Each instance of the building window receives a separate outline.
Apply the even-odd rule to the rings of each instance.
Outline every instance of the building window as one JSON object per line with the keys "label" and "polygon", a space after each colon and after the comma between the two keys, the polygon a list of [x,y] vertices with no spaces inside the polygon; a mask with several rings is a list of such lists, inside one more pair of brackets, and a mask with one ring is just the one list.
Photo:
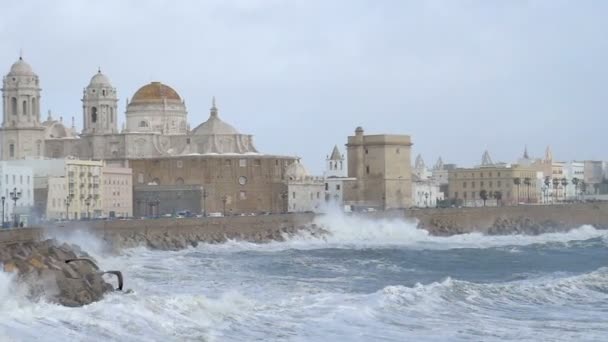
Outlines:
{"label": "building window", "polygon": [[499,178],[501,176],[501,172],[498,172],[497,175]]}
{"label": "building window", "polygon": [[27,111],[27,101],[24,100],[22,103],[22,113],[23,115],[27,115],[28,114]]}
{"label": "building window", "polygon": [[483,178],[483,172],[480,172],[480,178]]}
{"label": "building window", "polygon": [[183,161],[179,160],[178,160],[176,164],[177,168],[182,168],[183,166]]}
{"label": "building window", "polygon": [[475,182],[473,182],[475,181],[471,182],[471,188],[475,188]]}
{"label": "building window", "polygon": [[493,187],[493,183],[491,180],[489,183],[489,187],[492,188]]}
{"label": "building window", "polygon": [[370,167],[368,166],[366,166],[366,174],[368,174],[369,176],[370,172]]}
{"label": "building window", "polygon": [[368,154],[368,149],[365,149],[365,154]]}
{"label": "building window", "polygon": [[292,198],[295,199],[296,197],[296,192],[292,192]]}
{"label": "building window", "polygon": [[239,167],[246,167],[247,165],[247,160],[245,159],[239,159]]}
{"label": "building window", "polygon": [[458,192],[454,192],[454,198],[458,199]]}
{"label": "building window", "polygon": [[241,200],[246,200],[247,198],[246,191],[241,190],[239,194],[240,201]]}
{"label": "building window", "polygon": [[341,186],[340,188],[340,184],[337,184],[336,186],[336,190],[340,190]]}
{"label": "building window", "polygon": [[12,157],[10,158],[15,157],[15,146],[14,144],[10,144],[9,147],[9,156]]}
{"label": "building window", "polygon": [[325,190],[328,191],[329,185],[328,183],[325,183]]}
{"label": "building window", "polygon": [[261,160],[259,159],[255,159],[254,162],[254,166],[261,166]]}
{"label": "building window", "polygon": [[187,138],[186,140],[186,144],[188,144],[189,146],[190,142],[190,138]]}
{"label": "building window", "polygon": [[463,182],[463,188],[466,188],[467,186],[467,182]]}
{"label": "building window", "polygon": [[91,110],[91,120],[94,124],[97,120],[97,109],[96,107],[92,107]]}
{"label": "building window", "polygon": [[500,189],[501,185],[501,181],[497,181],[497,187],[499,187]]}
{"label": "building window", "polygon": [[13,115],[17,115],[17,99],[14,97],[12,97],[11,100],[11,111]]}
{"label": "building window", "polygon": [[482,181],[480,181],[480,187],[483,188],[484,186],[484,182]]}
{"label": "building window", "polygon": [[140,121],[139,123],[139,127],[141,128],[145,128],[148,127],[148,123],[145,121]]}
{"label": "building window", "polygon": [[464,198],[465,199],[467,199],[467,192],[463,192]]}

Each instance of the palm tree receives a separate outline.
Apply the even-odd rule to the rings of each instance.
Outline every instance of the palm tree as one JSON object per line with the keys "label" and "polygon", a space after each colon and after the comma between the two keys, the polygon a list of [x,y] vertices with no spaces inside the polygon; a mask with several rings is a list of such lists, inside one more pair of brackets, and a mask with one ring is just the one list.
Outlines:
{"label": "palm tree", "polygon": [[494,194],[494,198],[496,199],[497,205],[498,206],[501,201],[502,197],[502,192],[500,191],[495,191]]}
{"label": "palm tree", "polygon": [[564,200],[566,200],[566,191],[568,183],[568,181],[565,177],[561,179],[561,186],[562,184],[564,191],[563,189],[564,193]]}
{"label": "palm tree", "polygon": [[544,183],[546,188],[545,195],[545,202],[548,202],[548,189],[550,188],[551,182],[550,176],[546,176],[544,180]]}
{"label": "palm tree", "polygon": [[517,177],[513,179],[514,184],[517,186],[517,204],[519,204],[520,194],[520,189],[521,179],[518,177]]}
{"label": "palm tree", "polygon": [[578,199],[578,189],[579,179],[576,177],[574,177],[571,181],[572,183],[575,187],[575,199]]}
{"label": "palm tree", "polygon": [[559,179],[555,178],[553,178],[552,182],[554,189],[555,193],[554,194],[554,200],[556,203],[557,199],[557,190],[560,182]]}
{"label": "palm tree", "polygon": [[483,205],[484,207],[486,206],[486,202],[488,198],[488,192],[484,189],[483,188],[480,192],[480,197],[483,201]]}
{"label": "palm tree", "polygon": [[527,189],[527,203],[530,203],[530,191],[531,179],[527,177],[524,180],[524,184],[526,185]]}

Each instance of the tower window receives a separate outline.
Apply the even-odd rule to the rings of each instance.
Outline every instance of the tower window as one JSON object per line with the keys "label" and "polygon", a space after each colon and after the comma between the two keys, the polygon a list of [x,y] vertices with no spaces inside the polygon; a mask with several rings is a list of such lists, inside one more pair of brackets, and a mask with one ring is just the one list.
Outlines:
{"label": "tower window", "polygon": [[106,96],[106,92],[104,88],[102,91],[102,95],[105,96]]}
{"label": "tower window", "polygon": [[368,166],[366,166],[366,174],[368,174],[369,176],[370,172],[370,167]]}
{"label": "tower window", "polygon": [[148,125],[146,121],[140,121],[139,126],[140,127],[148,127]]}
{"label": "tower window", "polygon": [[12,97],[11,100],[11,111],[13,115],[17,115],[17,99],[14,97]]}
{"label": "tower window", "polygon": [[93,123],[97,122],[97,109],[96,107],[92,107],[91,110],[91,120]]}
{"label": "tower window", "polygon": [[27,101],[24,100],[22,103],[22,113],[23,115],[27,115]]}

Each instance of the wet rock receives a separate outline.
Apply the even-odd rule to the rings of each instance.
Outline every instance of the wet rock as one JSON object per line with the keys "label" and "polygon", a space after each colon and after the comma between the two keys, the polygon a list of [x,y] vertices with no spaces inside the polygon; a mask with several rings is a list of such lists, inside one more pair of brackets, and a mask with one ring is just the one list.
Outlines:
{"label": "wet rock", "polygon": [[88,254],[84,253],[78,246],[65,244],[58,245],[56,241],[48,240],[40,242],[32,242],[20,243],[3,246],[0,258],[4,272],[17,273],[17,280],[25,284],[28,288],[28,294],[33,299],[42,299],[68,306],[81,306],[100,300],[105,293],[112,290],[112,286],[104,281],[102,277],[95,268],[87,263],[77,262],[66,264],[64,260],[80,257],[91,258]]}

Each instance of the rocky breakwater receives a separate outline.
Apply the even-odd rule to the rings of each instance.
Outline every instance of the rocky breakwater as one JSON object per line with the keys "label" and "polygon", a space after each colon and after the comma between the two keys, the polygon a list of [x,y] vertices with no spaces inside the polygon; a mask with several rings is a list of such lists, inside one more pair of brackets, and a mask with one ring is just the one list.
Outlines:
{"label": "rocky breakwater", "polygon": [[85,305],[100,300],[106,292],[113,291],[113,286],[104,280],[101,274],[92,263],[79,261],[66,263],[66,261],[79,258],[87,258],[92,260],[90,256],[75,245],[61,244],[54,240],[46,240],[44,241],[31,241],[8,244],[0,246],[0,262],[4,271],[14,273],[17,281],[27,287],[28,297],[34,300],[44,300],[72,307]]}
{"label": "rocky breakwater", "polygon": [[224,243],[230,240],[257,243],[268,243],[274,241],[283,241],[295,235],[304,233],[311,236],[320,236],[328,232],[315,224],[308,225],[250,230],[216,230],[194,229],[154,230],[136,231],[138,230],[118,231],[111,231],[104,234],[102,238],[105,242],[116,250],[133,247],[144,246],[151,249],[166,250],[177,250],[192,247],[196,247],[200,243],[206,243],[215,244]]}

